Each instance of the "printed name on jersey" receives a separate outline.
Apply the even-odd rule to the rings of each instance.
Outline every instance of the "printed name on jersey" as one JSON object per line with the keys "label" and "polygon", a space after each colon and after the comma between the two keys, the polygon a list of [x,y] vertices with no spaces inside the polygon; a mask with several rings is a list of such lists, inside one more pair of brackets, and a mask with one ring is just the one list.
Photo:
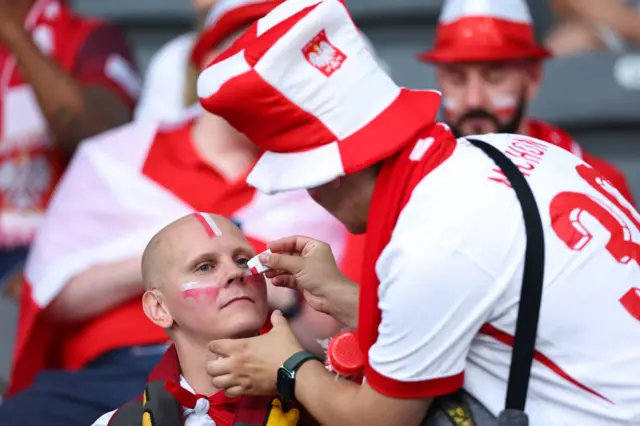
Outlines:
{"label": "printed name on jersey", "polygon": [[[522,173],[526,177],[530,176],[542,160],[549,147],[544,144],[522,136],[514,136],[504,153],[504,154],[510,157],[514,163]],[[503,184],[511,188],[511,184],[500,168],[496,167],[492,170],[494,174],[488,178],[491,180]]]}

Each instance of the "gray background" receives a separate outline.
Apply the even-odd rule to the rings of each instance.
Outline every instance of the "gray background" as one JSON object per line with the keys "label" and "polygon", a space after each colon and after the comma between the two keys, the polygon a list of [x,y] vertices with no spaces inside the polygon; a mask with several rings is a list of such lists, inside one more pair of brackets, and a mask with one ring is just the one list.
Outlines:
{"label": "gray background", "polygon": [[[636,198],[640,199],[640,133],[640,54],[632,55],[595,54],[569,60],[553,60],[548,63],[542,92],[532,108],[532,114],[563,126],[589,151],[612,161],[622,168],[632,184]],[[440,0],[346,0],[348,5],[358,24],[372,40],[380,56],[390,64],[393,76],[400,85],[413,88],[434,88],[433,69],[414,60],[415,54],[431,46],[437,17],[441,4]],[[124,26],[135,50],[140,66],[144,69],[151,55],[168,40],[193,28],[189,0],[77,0],[72,2],[77,10],[92,15],[102,15]],[[15,305],[0,299],[0,376],[7,375],[15,325]],[[551,14],[545,0],[529,0],[539,39],[552,24]]]}

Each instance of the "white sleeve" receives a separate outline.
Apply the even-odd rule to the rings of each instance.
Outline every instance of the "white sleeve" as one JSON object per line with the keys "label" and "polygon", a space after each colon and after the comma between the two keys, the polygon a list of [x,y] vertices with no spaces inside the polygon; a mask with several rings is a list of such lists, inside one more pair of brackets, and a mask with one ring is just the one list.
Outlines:
{"label": "white sleeve", "polygon": [[376,271],[381,283],[378,289],[378,305],[381,315],[378,338],[370,350],[366,379],[371,387],[388,396],[402,398],[425,398],[450,393],[462,387],[466,358],[473,338],[487,320],[506,287],[496,279],[495,263],[490,266],[481,253],[474,257],[463,248],[465,230],[456,233],[451,221],[431,217],[426,209],[408,205],[403,212],[390,241],[378,259]]}
{"label": "white sleeve", "polygon": [[109,423],[111,419],[117,410],[114,410],[103,415],[96,420],[91,426],[108,426]]}

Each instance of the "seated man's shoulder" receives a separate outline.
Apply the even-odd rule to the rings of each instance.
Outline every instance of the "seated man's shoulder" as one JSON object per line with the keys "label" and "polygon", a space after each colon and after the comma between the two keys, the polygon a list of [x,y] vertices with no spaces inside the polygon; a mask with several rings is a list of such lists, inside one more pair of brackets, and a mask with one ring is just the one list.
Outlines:
{"label": "seated man's shoulder", "polygon": [[108,426],[109,423],[111,419],[117,410],[112,411],[104,414],[97,419],[91,426]]}

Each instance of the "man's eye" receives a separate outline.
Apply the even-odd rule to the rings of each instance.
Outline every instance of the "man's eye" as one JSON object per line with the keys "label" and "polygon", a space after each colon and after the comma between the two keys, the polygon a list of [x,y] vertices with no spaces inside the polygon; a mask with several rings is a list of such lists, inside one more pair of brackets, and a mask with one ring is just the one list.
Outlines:
{"label": "man's eye", "polygon": [[249,259],[247,258],[240,258],[242,259],[237,259],[236,262],[239,266],[247,266]]}
{"label": "man's eye", "polygon": [[486,81],[492,84],[496,84],[501,83],[504,79],[504,73],[499,70],[493,70],[489,72],[488,72],[485,76]]}
{"label": "man's eye", "polygon": [[200,272],[207,272],[212,270],[213,268],[213,266],[209,264],[203,264],[199,266],[198,266],[197,270]]}

